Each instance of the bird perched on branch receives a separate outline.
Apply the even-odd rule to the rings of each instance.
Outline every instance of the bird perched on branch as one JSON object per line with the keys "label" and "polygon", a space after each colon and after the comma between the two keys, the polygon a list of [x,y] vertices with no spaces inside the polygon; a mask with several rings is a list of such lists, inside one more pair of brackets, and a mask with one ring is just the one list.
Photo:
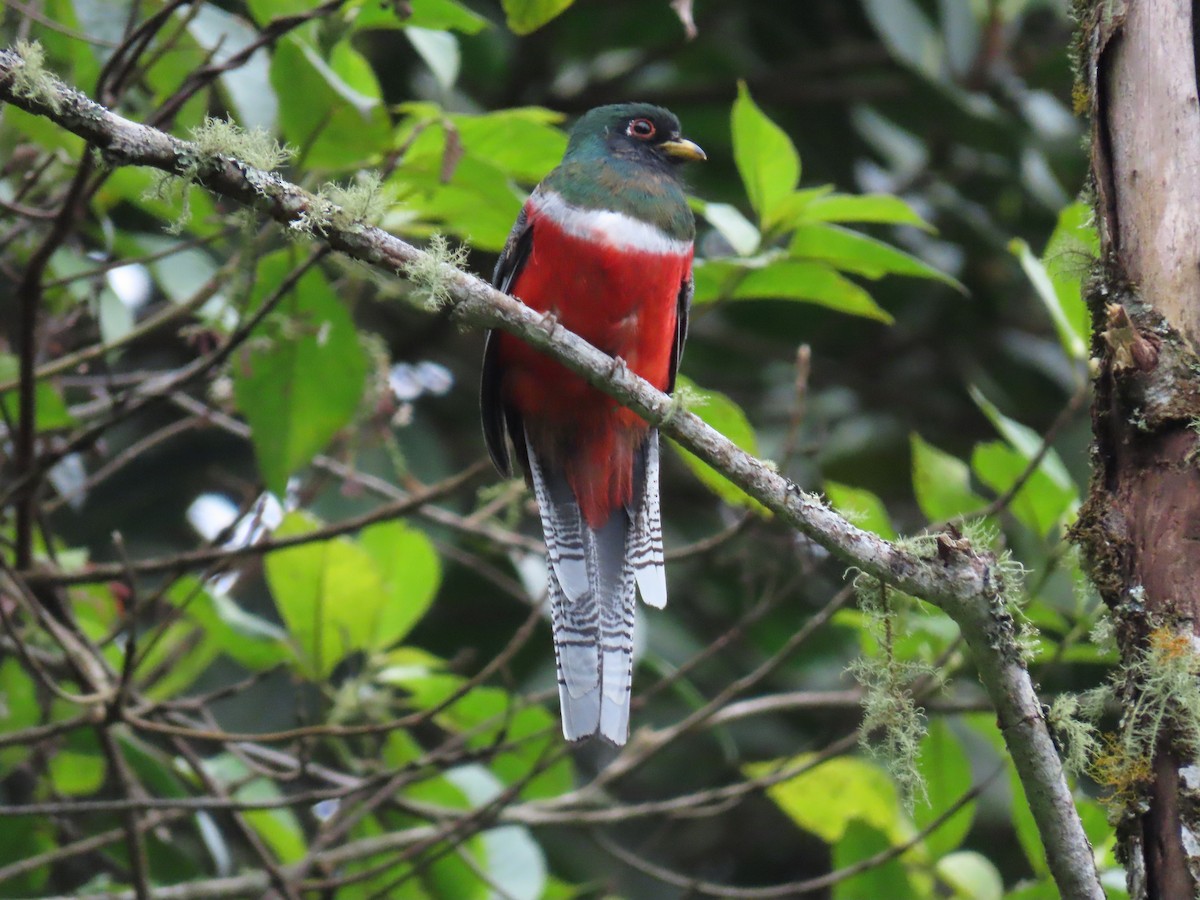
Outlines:
{"label": "bird perched on branch", "polygon": [[[664,607],[666,596],[659,503],[659,443],[656,429],[561,365],[513,336],[493,330],[486,339],[481,386],[482,422],[489,453],[501,473],[511,474],[508,436],[535,492],[548,552],[549,592],[564,736],[572,741],[598,734],[621,746],[629,734],[635,588],[649,606]],[[599,107],[584,114],[572,129],[563,162],[541,182],[522,209],[495,270],[493,284],[625,364],[660,390],[671,392],[685,339],[692,284],[694,221],[679,177],[681,162],[706,159],[701,147],[681,136],[678,119],[665,109],[640,102]]]}

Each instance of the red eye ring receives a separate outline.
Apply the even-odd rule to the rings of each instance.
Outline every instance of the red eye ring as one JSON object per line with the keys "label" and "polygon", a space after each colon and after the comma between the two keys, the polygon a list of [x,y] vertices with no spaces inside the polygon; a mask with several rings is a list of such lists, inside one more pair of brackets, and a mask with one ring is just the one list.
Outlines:
{"label": "red eye ring", "polygon": [[656,134],[657,130],[655,124],[650,120],[646,118],[638,118],[631,121],[627,129],[627,134],[635,138],[642,140],[651,140]]}

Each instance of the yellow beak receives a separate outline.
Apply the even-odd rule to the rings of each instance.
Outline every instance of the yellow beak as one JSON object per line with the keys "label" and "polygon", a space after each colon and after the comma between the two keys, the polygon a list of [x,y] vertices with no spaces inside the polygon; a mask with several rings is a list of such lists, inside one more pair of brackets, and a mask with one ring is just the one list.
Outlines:
{"label": "yellow beak", "polygon": [[702,148],[692,141],[682,138],[665,141],[660,145],[662,150],[669,156],[677,159],[689,161],[703,161],[708,158]]}

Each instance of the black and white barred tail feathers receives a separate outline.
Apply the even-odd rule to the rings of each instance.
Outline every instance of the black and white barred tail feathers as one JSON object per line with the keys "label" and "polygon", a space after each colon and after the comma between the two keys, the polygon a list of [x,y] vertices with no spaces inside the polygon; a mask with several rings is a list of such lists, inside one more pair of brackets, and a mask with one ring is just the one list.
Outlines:
{"label": "black and white barred tail feathers", "polygon": [[599,530],[588,526],[564,475],[543,465],[531,448],[527,458],[547,544],[550,598],[564,736],[571,741],[599,735],[620,746],[628,737],[633,663],[635,597],[639,589],[644,601],[660,608],[667,602],[658,501],[658,431],[651,429],[638,455],[640,495],[629,506],[616,510]]}

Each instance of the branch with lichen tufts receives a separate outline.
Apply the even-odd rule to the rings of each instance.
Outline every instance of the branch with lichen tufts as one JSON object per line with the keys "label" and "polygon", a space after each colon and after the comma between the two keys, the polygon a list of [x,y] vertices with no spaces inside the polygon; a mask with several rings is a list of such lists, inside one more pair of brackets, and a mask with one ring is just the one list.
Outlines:
{"label": "branch with lichen tufts", "polygon": [[861,572],[940,607],[959,625],[993,705],[1047,850],[1048,863],[1063,896],[1103,899],[1090,845],[1083,830],[1017,640],[1018,633],[1003,597],[1002,578],[994,556],[959,538],[939,540],[926,555],[905,550],[856,527],[776,471],[776,467],[745,452],[630,371],[588,343],[481,280],[373,226],[361,222],[345,228],[344,218],[328,209],[329,201],[223,152],[210,151],[119,116],[40,70],[35,89],[21,88],[25,60],[14,50],[0,50],[0,98],[73,132],[95,146],[110,166],[149,166],[184,178],[254,209],[291,229],[302,228],[318,213],[323,225],[312,234],[333,249],[391,273],[420,273],[424,292],[432,291],[464,326],[501,329],[527,341],[646,419],[777,514],[783,520]]}

